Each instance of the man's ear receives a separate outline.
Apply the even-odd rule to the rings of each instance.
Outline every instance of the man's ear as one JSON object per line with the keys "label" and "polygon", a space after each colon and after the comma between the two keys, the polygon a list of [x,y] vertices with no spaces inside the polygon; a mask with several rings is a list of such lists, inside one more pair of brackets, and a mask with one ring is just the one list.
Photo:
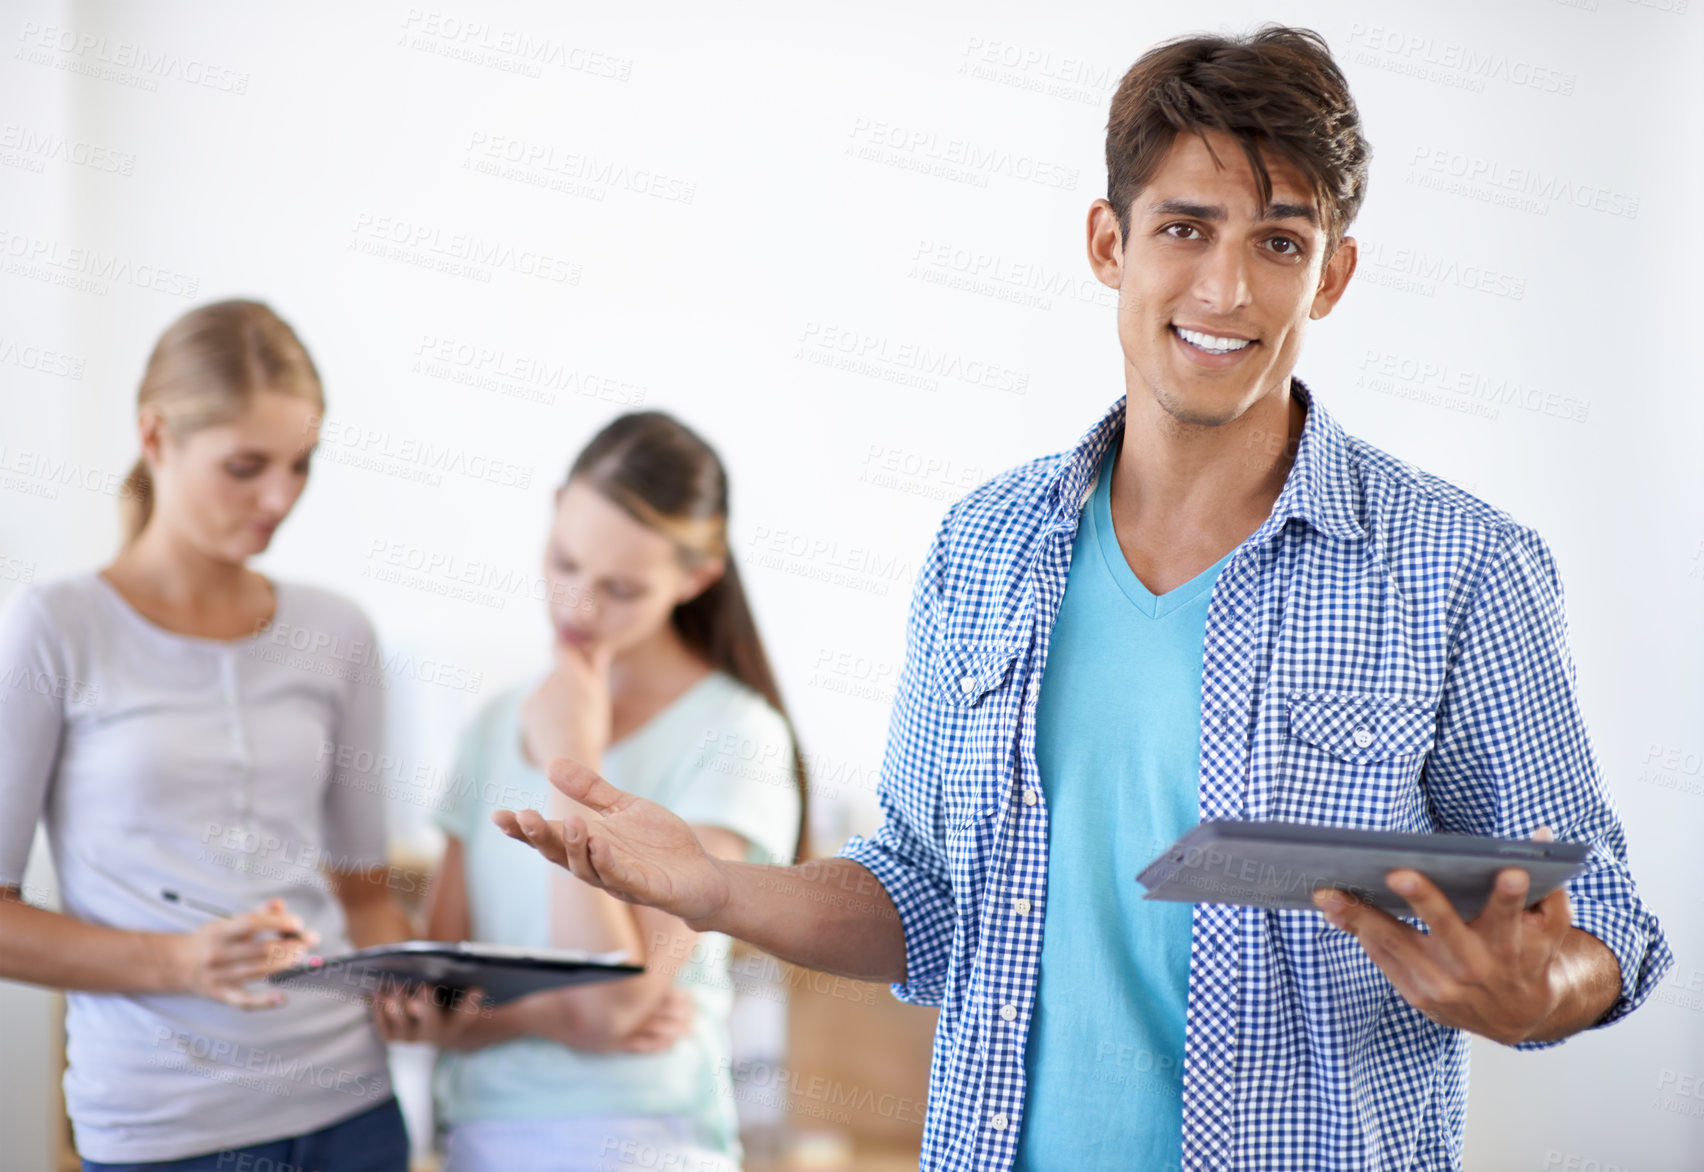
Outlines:
{"label": "man's ear", "polygon": [[1317,320],[1328,315],[1343,295],[1356,268],[1358,261],[1358,243],[1353,237],[1344,237],[1323,266],[1319,285],[1308,317]]}
{"label": "man's ear", "polygon": [[1114,289],[1120,288],[1122,283],[1123,235],[1119,227],[1117,213],[1105,198],[1095,200],[1090,206],[1087,222],[1087,250],[1091,271],[1102,284]]}

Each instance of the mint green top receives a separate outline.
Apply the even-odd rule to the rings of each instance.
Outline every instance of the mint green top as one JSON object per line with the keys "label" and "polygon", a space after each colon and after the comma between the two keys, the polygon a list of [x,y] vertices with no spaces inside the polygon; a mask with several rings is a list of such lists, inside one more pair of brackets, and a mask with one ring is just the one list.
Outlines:
{"label": "mint green top", "polygon": [[[536,1037],[440,1057],[434,1079],[438,1119],[447,1126],[474,1120],[653,1115],[686,1119],[702,1145],[738,1156],[727,1022],[733,999],[726,936],[703,934],[690,958],[656,957],[656,962],[679,968],[675,982],[693,992],[697,1010],[691,1033],[665,1053],[626,1055],[590,1054]],[[800,810],[789,725],[763,698],[722,672],[713,672],[603,755],[601,774],[616,787],[667,806],[691,824],[725,828],[745,838],[750,862],[791,863]],[[485,706],[463,732],[449,803],[437,823],[462,844],[473,941],[549,948],[548,883],[551,865],[530,848],[503,835],[489,820],[494,808],[543,807],[549,781],[522,753],[519,707],[533,684],[508,691]]]}

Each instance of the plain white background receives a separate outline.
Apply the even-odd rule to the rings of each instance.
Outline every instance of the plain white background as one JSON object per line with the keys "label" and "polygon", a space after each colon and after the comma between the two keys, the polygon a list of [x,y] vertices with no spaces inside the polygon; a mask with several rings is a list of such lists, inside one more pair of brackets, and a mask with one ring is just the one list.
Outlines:
{"label": "plain white background", "polygon": [[[610,417],[634,404],[675,411],[715,442],[733,472],[735,549],[812,767],[822,847],[875,823],[874,790],[914,569],[946,504],[1004,466],[1067,446],[1123,392],[1110,293],[1091,281],[1083,254],[1086,208],[1103,191],[1106,106],[1121,72],[1154,41],[1193,30],[1246,31],[1269,19],[1321,30],[1349,76],[1375,150],[1360,273],[1336,313],[1314,327],[1297,370],[1350,431],[1459,484],[1540,530],[1561,562],[1583,703],[1608,783],[1627,821],[1635,872],[1679,959],[1652,1002],[1619,1027],[1540,1055],[1476,1046],[1468,1136],[1469,1168],[1695,1168],[1704,1149],[1704,862],[1696,844],[1704,813],[1704,415],[1697,372],[1704,19],[1687,0],[1194,4],[1183,14],[1124,4],[977,5],[648,5],[643,16],[540,2],[472,5],[4,4],[0,33],[0,592],[105,562],[118,541],[116,483],[135,456],[134,389],[154,338],[191,305],[235,294],[265,298],[296,326],[324,373],[330,412],[310,488],[260,568],[354,596],[374,617],[391,664],[395,753],[410,769],[442,767],[458,721],[546,652],[542,606],[531,598],[553,488],[577,448]],[[44,993],[2,986],[6,1166],[37,1167],[47,1103]],[[392,804],[396,835],[425,842],[424,788]]]}

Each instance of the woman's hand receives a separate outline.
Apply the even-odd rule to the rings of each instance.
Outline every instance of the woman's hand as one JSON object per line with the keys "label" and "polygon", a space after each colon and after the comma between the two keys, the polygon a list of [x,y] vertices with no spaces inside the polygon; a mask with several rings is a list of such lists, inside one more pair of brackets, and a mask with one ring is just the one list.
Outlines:
{"label": "woman's hand", "polygon": [[442,994],[424,986],[411,993],[393,992],[377,995],[372,1002],[372,1016],[379,1035],[387,1042],[426,1043],[448,1051],[468,1051],[531,1034],[590,1053],[647,1053],[669,1049],[690,1031],[697,1008],[688,991],[672,986],[652,1012],[624,1037],[607,1038],[580,1021],[567,997],[573,989],[538,993],[499,1007],[484,1006],[480,990],[470,991],[454,1008],[444,1004]]}
{"label": "woman's hand", "polygon": [[524,1032],[588,1053],[653,1053],[669,1049],[689,1033],[696,1013],[696,1003],[687,989],[671,985],[648,1014],[623,1035],[611,1036],[608,1015],[598,1011],[584,999],[585,989],[560,989],[532,995],[515,1004],[528,1016]]}
{"label": "woman's hand", "polygon": [[676,986],[672,986],[650,1015],[629,1034],[612,1047],[613,1052],[647,1053],[667,1050],[689,1033],[696,1013],[696,1002],[687,990]]}
{"label": "woman's hand", "polygon": [[282,899],[272,899],[255,912],[211,921],[189,933],[167,936],[169,985],[177,991],[191,993],[247,1010],[276,1007],[285,1001],[281,992],[252,993],[242,986],[302,962],[319,937],[306,927],[298,916],[288,911]]}
{"label": "woman's hand", "polygon": [[558,642],[555,669],[520,706],[524,748],[531,760],[541,768],[553,758],[567,757],[595,768],[611,737],[610,664],[614,654],[601,644],[585,650],[572,644]]}
{"label": "woman's hand", "polygon": [[518,1031],[503,1028],[507,1023],[493,1020],[509,1009],[484,1006],[482,990],[471,990],[453,1006],[447,1004],[444,991],[423,985],[412,992],[394,991],[378,994],[371,1000],[372,1016],[378,1032],[386,1042],[426,1043],[444,1050],[459,1051],[473,1050],[516,1035]]}

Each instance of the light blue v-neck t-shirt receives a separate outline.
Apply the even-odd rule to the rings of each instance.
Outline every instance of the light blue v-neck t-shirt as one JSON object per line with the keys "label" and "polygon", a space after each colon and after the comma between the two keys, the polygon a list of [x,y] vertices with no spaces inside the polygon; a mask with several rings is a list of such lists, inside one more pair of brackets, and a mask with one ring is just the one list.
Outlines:
{"label": "light blue v-neck t-shirt", "polygon": [[[535,1036],[440,1058],[434,1082],[440,1122],[560,1120],[587,1117],[667,1117],[684,1123],[697,1146],[739,1158],[728,1036],[733,990],[725,935],[698,935],[692,956],[652,958],[677,970],[676,983],[693,994],[697,1008],[690,1034],[664,1053],[593,1054]],[[787,721],[758,694],[724,673],[712,672],[638,729],[604,751],[600,774],[626,792],[661,803],[692,824],[726,828],[747,840],[749,862],[791,863],[801,810]],[[539,948],[550,946],[548,889],[552,866],[535,851],[506,837],[489,819],[496,807],[543,809],[549,781],[522,753],[520,706],[532,686],[515,687],[486,706],[464,731],[458,756],[456,801],[437,821],[462,843],[472,940]]]}
{"label": "light blue v-neck t-shirt", "polygon": [[1175,1170],[1181,1162],[1181,1079],[1191,940],[1191,905],[1143,901],[1137,872],[1197,821],[1201,692],[1206,618],[1214,584],[1231,554],[1182,586],[1156,598],[1134,574],[1111,526],[1110,491],[1115,445],[1082,512],[1063,599],[1054,626],[1037,709],[1037,763],[1050,814],[1043,943],[1035,1008],[1025,1047],[1027,1088],[1016,1163],[1019,1172],[1105,1168]]}

